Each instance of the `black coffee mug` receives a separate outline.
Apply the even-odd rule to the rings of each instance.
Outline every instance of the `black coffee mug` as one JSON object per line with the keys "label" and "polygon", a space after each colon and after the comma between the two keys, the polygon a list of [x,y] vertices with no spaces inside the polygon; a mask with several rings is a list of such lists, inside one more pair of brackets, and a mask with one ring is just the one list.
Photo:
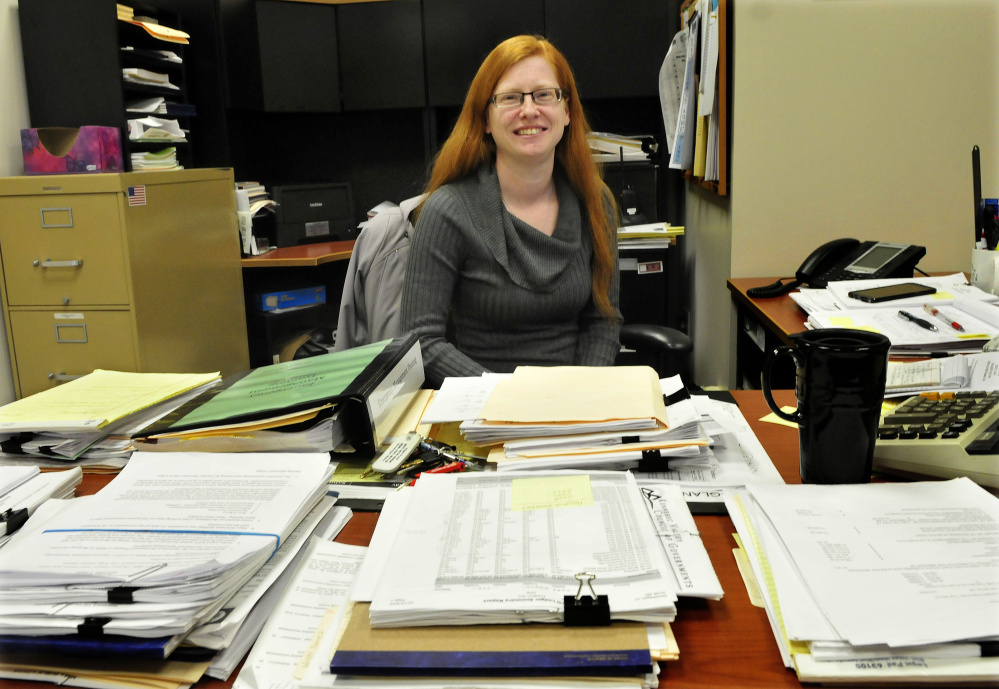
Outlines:
{"label": "black coffee mug", "polygon": [[[824,484],[864,483],[870,480],[877,430],[884,396],[890,340],[881,334],[853,329],[821,329],[791,335],[793,347],[780,346],[768,352],[763,368],[762,385],[765,398],[771,410],[780,417],[798,424],[800,451],[800,475],[803,483]],[[774,402],[770,384],[771,369],[776,359],[786,353],[795,361],[797,410],[794,414],[787,414]]]}

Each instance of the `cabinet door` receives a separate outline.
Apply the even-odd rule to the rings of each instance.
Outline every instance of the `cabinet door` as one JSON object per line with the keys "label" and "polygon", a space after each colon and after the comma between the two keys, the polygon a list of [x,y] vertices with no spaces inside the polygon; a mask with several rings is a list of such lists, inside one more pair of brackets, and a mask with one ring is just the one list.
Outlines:
{"label": "cabinet door", "polygon": [[8,19],[20,22],[20,43],[23,53],[24,72],[31,126],[36,127],[99,125],[125,127],[125,122],[115,8],[111,2],[48,0],[20,0],[9,5]]}
{"label": "cabinet door", "polygon": [[337,112],[341,110],[335,10],[334,6],[292,2],[278,2],[271,0],[257,0],[256,11],[264,110],[271,112]]}
{"label": "cabinet door", "polygon": [[0,246],[9,306],[124,305],[130,303],[116,194],[101,194],[61,194],[57,196],[13,196],[0,199]]}
{"label": "cabinet door", "polygon": [[423,0],[426,54],[428,99],[431,106],[450,106],[462,104],[469,86],[483,59],[497,44],[509,37],[522,34],[544,34],[544,12],[542,0],[508,0],[502,3],[477,0]]}
{"label": "cabinet door", "polygon": [[16,374],[20,398],[48,389],[73,376],[85,375],[97,368],[122,371],[138,371],[132,331],[132,317],[129,311],[83,311],[74,313],[61,311],[11,311],[9,315],[14,349],[16,353]]}
{"label": "cabinet door", "polygon": [[426,103],[423,62],[423,41],[420,0],[396,0],[392,2],[372,2],[337,5],[338,41],[341,61],[343,110],[359,110],[423,107]]}
{"label": "cabinet door", "polygon": [[625,3],[606,0],[545,0],[545,17],[546,35],[565,55],[573,69],[580,95],[585,104],[586,99],[658,95],[658,75],[672,37],[669,33],[668,15],[671,4],[662,0],[629,0]]}

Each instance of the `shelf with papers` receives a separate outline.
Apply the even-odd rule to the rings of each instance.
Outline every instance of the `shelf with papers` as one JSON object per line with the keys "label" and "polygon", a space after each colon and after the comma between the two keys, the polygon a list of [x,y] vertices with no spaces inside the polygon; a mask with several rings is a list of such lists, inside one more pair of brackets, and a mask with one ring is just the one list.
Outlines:
{"label": "shelf with papers", "polygon": [[[132,14],[127,10],[116,14],[116,5],[108,0],[84,0],[68,5],[58,0],[24,0],[18,5],[28,102],[33,127],[76,127],[98,123],[120,129],[124,171],[139,170],[141,165],[131,165],[133,144],[128,138],[128,120],[141,116],[129,111],[129,102],[157,96],[197,109],[200,118],[185,123],[183,128],[198,127],[187,137],[191,142],[178,148],[178,164],[186,168],[228,165],[227,138],[218,134],[225,129],[222,95],[218,88],[219,58],[213,38],[215,9],[211,3],[193,3],[180,0],[140,0],[129,4],[136,16],[150,16],[159,21],[159,26],[150,25],[153,32],[126,20]],[[124,69],[140,69],[163,76],[178,89],[125,81]],[[179,41],[158,39],[156,34],[171,35],[171,29],[196,35],[197,41],[180,36]],[[159,117],[174,118],[173,114],[163,114]]]}
{"label": "shelf with papers", "polygon": [[[729,102],[731,85],[730,80],[729,54],[730,34],[729,0],[717,0],[717,23],[718,55],[716,81],[717,96],[715,106],[717,110],[717,180],[708,179],[704,172],[704,159],[708,151],[705,139],[714,135],[709,132],[709,116],[696,117],[696,135],[699,140],[694,152],[695,161],[693,170],[684,170],[684,176],[693,183],[723,196],[727,195],[730,184],[728,170],[728,147],[730,107]],[[684,0],[681,9],[681,24],[686,28],[692,14],[700,3],[696,0]],[[699,167],[697,159],[702,160]],[[698,74],[698,80],[702,77]]]}

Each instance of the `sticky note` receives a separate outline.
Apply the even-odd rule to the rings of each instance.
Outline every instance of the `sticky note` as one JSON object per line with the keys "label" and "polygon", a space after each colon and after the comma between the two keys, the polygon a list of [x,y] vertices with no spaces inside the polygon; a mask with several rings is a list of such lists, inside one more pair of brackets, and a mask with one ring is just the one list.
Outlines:
{"label": "sticky note", "polygon": [[533,478],[518,478],[513,480],[511,494],[511,511],[520,511],[593,506],[593,499],[590,478],[586,473],[562,476],[552,476]]}
{"label": "sticky note", "polygon": [[[771,423],[788,426],[792,428],[797,428],[797,424],[786,420],[773,413],[771,413],[760,419],[761,421]],[[788,406],[784,406],[780,409],[787,414],[792,414],[797,411],[797,407]]]}

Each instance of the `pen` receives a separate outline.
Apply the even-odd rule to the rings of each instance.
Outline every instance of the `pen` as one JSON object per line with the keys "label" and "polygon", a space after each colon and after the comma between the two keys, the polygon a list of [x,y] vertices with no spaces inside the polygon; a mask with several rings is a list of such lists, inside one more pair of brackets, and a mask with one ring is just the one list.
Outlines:
{"label": "pen", "polygon": [[965,332],[964,327],[956,321],[952,321],[941,313],[934,307],[930,304],[924,304],[923,307],[924,311],[936,317],[956,330],[961,332]]}
{"label": "pen", "polygon": [[934,325],[923,319],[919,318],[908,312],[901,309],[898,313],[899,317],[909,321],[927,330],[935,331],[939,330]]}

